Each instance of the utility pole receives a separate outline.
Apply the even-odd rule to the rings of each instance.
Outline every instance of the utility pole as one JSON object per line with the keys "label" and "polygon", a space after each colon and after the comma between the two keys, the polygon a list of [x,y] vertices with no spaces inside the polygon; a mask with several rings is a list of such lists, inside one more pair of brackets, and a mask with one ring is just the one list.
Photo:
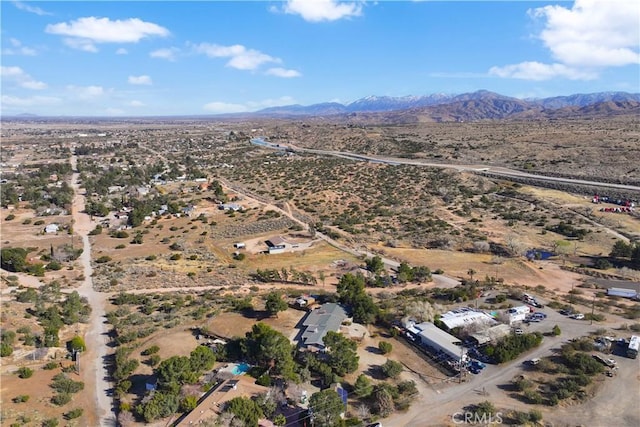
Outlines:
{"label": "utility pole", "polygon": [[593,322],[594,313],[595,303],[595,299],[596,295],[594,291],[593,296],[592,303],[592,307],[590,323],[592,326]]}

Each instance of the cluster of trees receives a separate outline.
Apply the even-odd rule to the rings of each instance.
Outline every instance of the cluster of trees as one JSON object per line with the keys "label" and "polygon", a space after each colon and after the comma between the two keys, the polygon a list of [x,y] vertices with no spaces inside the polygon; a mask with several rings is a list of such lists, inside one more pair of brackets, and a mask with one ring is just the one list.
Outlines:
{"label": "cluster of trees", "polygon": [[[60,345],[58,333],[63,326],[78,323],[86,323],[92,310],[86,298],[81,298],[77,291],[66,294],[61,294],[59,283],[54,282],[43,286],[38,290],[30,288],[16,294],[16,301],[23,303],[33,303],[34,307],[27,310],[30,314],[35,316],[43,329],[42,335],[34,335],[29,328],[20,328],[21,339],[25,345],[33,345],[37,347],[56,347]],[[10,354],[8,346],[3,339],[3,352]]]}
{"label": "cluster of trees", "polygon": [[142,417],[147,422],[173,414],[182,408],[188,410],[193,409],[198,397],[194,395],[181,396],[181,389],[183,385],[196,383],[203,372],[212,368],[216,359],[214,352],[207,346],[199,346],[191,352],[189,357],[183,356],[174,356],[162,361],[155,370],[158,380],[157,389],[151,397],[136,407],[136,413]]}
{"label": "cluster of trees", "polygon": [[296,283],[308,285],[313,285],[317,284],[317,279],[312,273],[308,272],[295,270],[292,266],[288,270],[284,267],[281,269],[263,269],[265,270],[258,269],[253,277],[262,282],[277,282]]}
{"label": "cluster of trees", "polygon": [[[71,167],[69,163],[45,163],[43,164],[35,164],[30,166],[31,170],[28,174],[20,174],[15,176],[11,183],[7,183],[0,185],[0,189],[2,196],[0,203],[5,208],[9,205],[16,205],[20,200],[29,202],[32,207],[49,206],[52,204],[62,208],[71,204],[74,192],[67,182],[66,178],[71,174]],[[58,180],[62,182],[60,186],[49,187],[51,182],[49,179],[51,175],[58,175]]]}
{"label": "cluster of trees", "polygon": [[582,240],[590,231],[586,229],[574,227],[570,222],[566,223],[562,221],[558,223],[558,224],[546,227],[546,230],[552,231],[559,234],[563,235],[567,237]]}
{"label": "cluster of trees", "polygon": [[520,354],[530,349],[539,346],[543,339],[542,333],[537,332],[532,334],[510,335],[502,339],[498,343],[486,346],[484,349],[486,355],[493,358],[498,363],[503,363],[515,359]]}
{"label": "cluster of trees", "polygon": [[51,386],[57,393],[51,398],[51,402],[59,406],[61,406],[71,401],[71,395],[83,390],[84,386],[84,382],[75,381],[68,377],[63,372],[53,377],[53,382]]}
{"label": "cluster of trees", "polygon": [[621,240],[617,240],[614,244],[610,253],[610,257],[619,259],[620,258],[626,258],[630,260],[632,267],[636,269],[640,269],[640,242],[628,243]]}
{"label": "cluster of trees", "polygon": [[397,275],[399,283],[414,282],[423,282],[431,280],[431,272],[429,268],[425,266],[420,266],[412,267],[403,261],[398,268],[398,273]]}
{"label": "cluster of trees", "polygon": [[388,416],[396,409],[404,410],[408,408],[413,398],[418,392],[416,385],[414,381],[402,381],[396,384],[389,381],[374,383],[366,374],[360,374],[353,385],[354,394],[358,397],[360,404],[357,408],[358,412],[364,415],[372,409],[374,413],[384,417]]}
{"label": "cluster of trees", "polygon": [[[11,272],[25,272],[40,277],[44,276],[45,270],[45,265],[41,263],[29,263],[27,260],[29,250],[22,248],[2,248],[0,251],[0,264],[3,270],[4,269]],[[52,266],[52,270],[56,268]]]}
{"label": "cluster of trees", "polygon": [[377,317],[379,310],[372,297],[365,292],[365,278],[360,274],[355,275],[348,273],[343,275],[338,284],[337,291],[339,297],[339,301],[344,304],[351,307],[354,322],[364,324],[369,324],[374,323]]}

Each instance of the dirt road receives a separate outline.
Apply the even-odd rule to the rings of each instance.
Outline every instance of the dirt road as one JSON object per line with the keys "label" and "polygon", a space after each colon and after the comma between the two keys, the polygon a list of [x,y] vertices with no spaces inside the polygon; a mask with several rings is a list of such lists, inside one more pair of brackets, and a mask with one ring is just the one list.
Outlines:
{"label": "dirt road", "polygon": [[[92,309],[88,330],[84,338],[88,350],[80,358],[80,371],[88,390],[92,390],[95,394],[95,410],[86,412],[96,413],[97,419],[95,425],[106,426],[115,425],[115,414],[113,410],[113,403],[107,394],[111,386],[106,380],[109,376],[105,362],[107,350],[106,343],[107,336],[104,324],[105,318],[105,307],[106,295],[94,290],[92,281],[91,250],[88,234],[95,226],[88,214],[84,213],[85,205],[85,198],[81,191],[79,181],[79,173],[75,172],[72,177],[72,187],[75,193],[72,207],[73,227],[75,233],[81,237],[83,244],[83,252],[79,259],[83,270],[84,280],[77,290],[82,297],[86,297]],[[71,158],[72,170],[77,171],[77,158],[74,154]]]}

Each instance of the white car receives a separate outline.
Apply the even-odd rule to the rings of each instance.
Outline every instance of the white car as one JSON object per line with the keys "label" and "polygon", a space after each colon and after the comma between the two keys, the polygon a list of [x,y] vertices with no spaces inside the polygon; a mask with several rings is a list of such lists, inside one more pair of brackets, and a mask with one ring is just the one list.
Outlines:
{"label": "white car", "polygon": [[521,329],[515,329],[515,331],[514,331],[516,335],[523,335],[524,333],[525,332]]}
{"label": "white car", "polygon": [[583,320],[584,318],[584,314],[580,313],[577,313],[571,316],[574,319],[579,320]]}

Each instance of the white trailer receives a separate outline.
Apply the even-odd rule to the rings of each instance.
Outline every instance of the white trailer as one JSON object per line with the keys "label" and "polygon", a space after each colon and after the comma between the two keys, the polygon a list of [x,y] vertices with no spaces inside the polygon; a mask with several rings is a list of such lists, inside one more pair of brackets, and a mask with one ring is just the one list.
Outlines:
{"label": "white trailer", "polygon": [[638,294],[637,290],[622,288],[617,288],[613,287],[607,289],[607,295],[610,296],[616,296],[628,298],[637,298]]}
{"label": "white trailer", "polygon": [[639,349],[640,349],[640,337],[638,336],[632,336],[629,342],[628,348],[627,351],[627,357],[635,359],[637,357]]}

